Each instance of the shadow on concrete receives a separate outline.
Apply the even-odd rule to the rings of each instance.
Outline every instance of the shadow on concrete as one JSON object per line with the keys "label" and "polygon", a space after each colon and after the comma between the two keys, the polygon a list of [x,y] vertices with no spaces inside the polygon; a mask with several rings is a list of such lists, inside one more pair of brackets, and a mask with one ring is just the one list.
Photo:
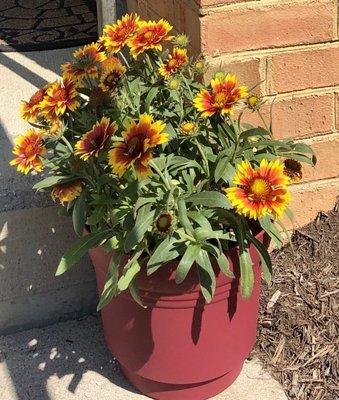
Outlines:
{"label": "shadow on concrete", "polygon": [[[132,393],[138,393],[124,378],[116,361],[110,354],[104,342],[100,317],[96,314],[83,319],[50,326],[41,330],[36,329],[0,338],[0,378],[1,376],[1,362],[3,370],[6,367],[19,400],[58,400],[63,398],[68,399],[67,392],[76,393],[75,398],[80,400],[87,398],[92,400],[96,398],[105,399],[118,399],[135,397]],[[2,388],[2,398],[9,399],[6,388]],[[122,397],[118,396],[116,392],[123,393]],[[110,397],[105,396],[110,393]]]}
{"label": "shadow on concrete", "polygon": [[[11,70],[21,77],[25,80],[29,82],[38,88],[42,87],[48,83],[48,81],[44,79],[40,76],[35,73],[30,69],[27,68],[23,65],[17,62],[11,58],[5,53],[0,52],[0,64]],[[30,53],[28,52],[23,54],[29,58]],[[52,71],[57,73],[60,71]],[[33,52],[32,55],[33,57]]]}

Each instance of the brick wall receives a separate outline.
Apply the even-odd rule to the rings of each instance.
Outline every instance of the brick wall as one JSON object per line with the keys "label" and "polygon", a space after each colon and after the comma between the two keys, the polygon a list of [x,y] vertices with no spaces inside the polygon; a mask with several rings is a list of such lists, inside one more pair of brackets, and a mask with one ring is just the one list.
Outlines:
{"label": "brick wall", "polygon": [[[214,69],[221,65],[227,71],[236,73],[241,81],[251,87],[263,80],[257,89],[267,100],[268,105],[276,97],[273,113],[273,123],[276,136],[280,138],[289,137],[300,138],[312,146],[318,157],[318,164],[315,168],[305,167],[303,182],[292,187],[293,195],[292,207],[296,218],[296,225],[301,226],[315,218],[318,212],[331,210],[336,203],[339,192],[339,52],[338,29],[338,0],[165,0],[127,0],[129,11],[136,11],[145,18],[167,18],[173,25],[175,30],[189,34],[194,52],[203,54],[212,67],[206,78],[209,79]],[[248,121],[256,123],[252,115],[248,113]]]}

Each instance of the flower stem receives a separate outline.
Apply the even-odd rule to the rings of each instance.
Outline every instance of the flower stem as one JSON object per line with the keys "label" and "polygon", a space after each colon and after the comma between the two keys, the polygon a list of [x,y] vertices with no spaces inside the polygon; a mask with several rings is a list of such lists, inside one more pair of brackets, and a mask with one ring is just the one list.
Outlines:
{"label": "flower stem", "polygon": [[170,184],[164,175],[161,171],[152,160],[149,163],[149,164],[158,174],[164,183],[167,189],[170,190],[172,189]]}
{"label": "flower stem", "polygon": [[205,172],[208,177],[210,176],[209,166],[208,164],[208,160],[205,153],[201,147],[200,143],[198,142],[197,138],[194,138],[194,141],[198,149],[200,154],[201,154],[203,160],[204,168]]}

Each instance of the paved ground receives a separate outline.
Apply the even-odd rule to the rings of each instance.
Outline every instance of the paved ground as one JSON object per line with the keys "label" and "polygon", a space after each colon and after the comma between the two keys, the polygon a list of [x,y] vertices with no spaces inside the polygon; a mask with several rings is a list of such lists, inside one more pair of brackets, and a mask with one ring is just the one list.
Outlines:
{"label": "paved ground", "polygon": [[[147,399],[139,394],[128,384],[121,374],[114,358],[110,357],[103,341],[100,319],[96,316],[91,316],[80,320],[65,322],[40,329],[35,329],[7,336],[0,337],[0,400],[122,400]],[[263,371],[260,365],[256,360],[247,362],[240,377],[232,387],[214,399],[218,400],[287,400],[279,384]]]}

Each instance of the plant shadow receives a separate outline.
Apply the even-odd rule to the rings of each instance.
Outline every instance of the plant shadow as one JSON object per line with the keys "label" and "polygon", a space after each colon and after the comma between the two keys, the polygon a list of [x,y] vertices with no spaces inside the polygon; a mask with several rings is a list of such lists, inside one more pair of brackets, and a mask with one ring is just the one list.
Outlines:
{"label": "plant shadow", "polygon": [[[121,393],[121,389],[125,389],[127,398],[135,397],[132,393],[140,395],[124,378],[116,361],[110,354],[104,342],[101,321],[97,313],[79,320],[75,320],[57,324],[41,329],[36,329],[11,335],[0,337],[0,366],[4,363],[16,392],[17,398],[21,400],[49,400],[62,397],[62,392],[67,398],[67,392],[75,394],[77,399],[88,398],[94,399],[100,392],[103,399],[105,395],[111,393],[114,399],[114,393]],[[6,391],[2,398],[6,398]]]}

